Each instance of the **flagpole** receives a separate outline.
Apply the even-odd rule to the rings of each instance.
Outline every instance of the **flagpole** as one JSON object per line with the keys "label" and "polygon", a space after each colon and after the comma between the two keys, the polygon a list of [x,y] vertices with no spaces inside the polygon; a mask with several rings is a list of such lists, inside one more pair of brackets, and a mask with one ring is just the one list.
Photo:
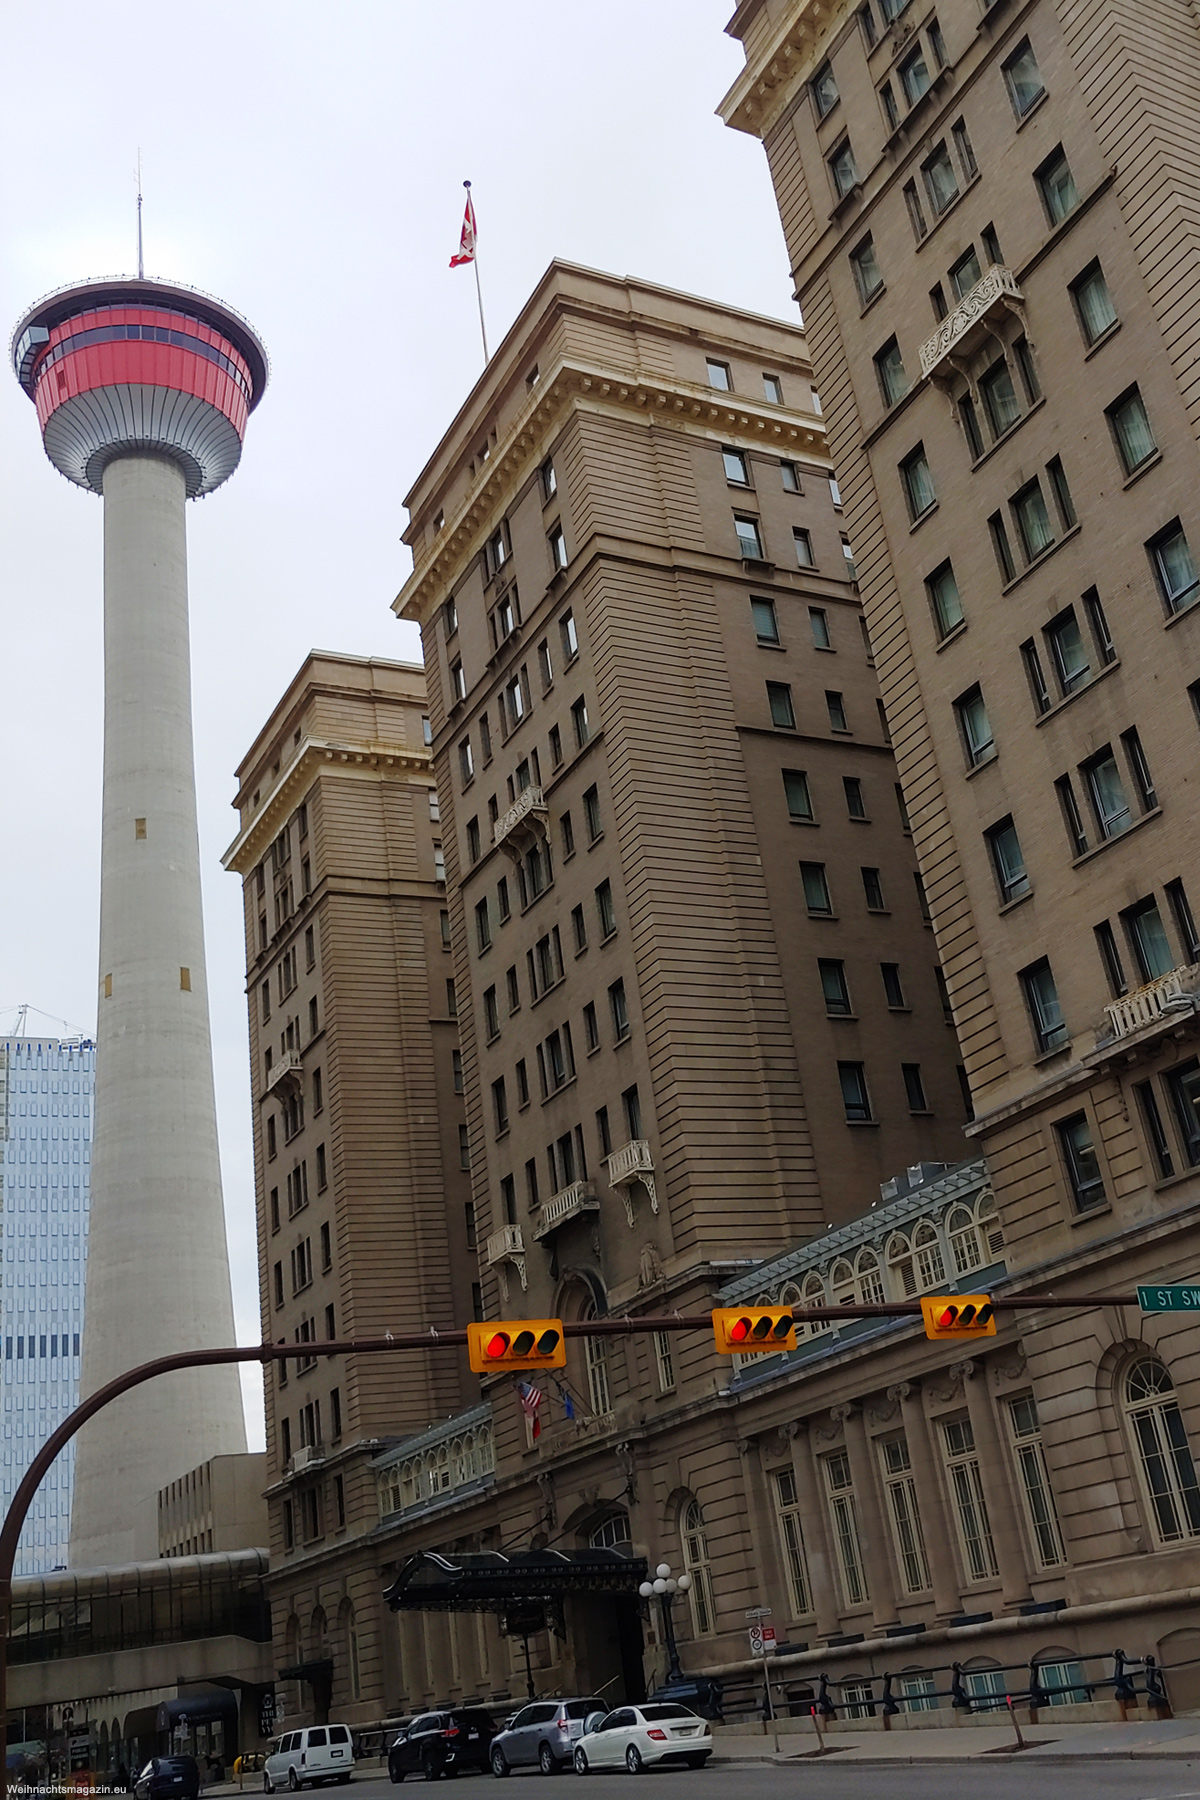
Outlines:
{"label": "flagpole", "polygon": [[[472,260],[474,268],[482,343],[485,365],[490,360],[489,356],[479,264],[477,228],[474,235],[473,254]],[[464,180],[463,184],[470,200],[471,180]]]}

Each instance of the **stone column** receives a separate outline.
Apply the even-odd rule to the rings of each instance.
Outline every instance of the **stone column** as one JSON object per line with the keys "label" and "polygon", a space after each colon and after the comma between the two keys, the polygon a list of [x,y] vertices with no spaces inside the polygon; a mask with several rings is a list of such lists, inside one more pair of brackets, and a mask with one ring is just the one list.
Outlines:
{"label": "stone column", "polygon": [[905,1381],[888,1389],[890,1395],[899,1401],[911,1461],[936,1614],[944,1618],[957,1614],[961,1607],[958,1574],[953,1551],[953,1526],[947,1516],[935,1451],[919,1385]]}
{"label": "stone column", "polygon": [[818,1637],[834,1635],[840,1631],[841,1597],[820,1470],[816,1466],[810,1428],[797,1434],[793,1444],[793,1466],[803,1530],[805,1551]]}
{"label": "stone column", "polygon": [[898,1621],[895,1565],[890,1538],[880,1504],[880,1495],[872,1448],[867,1436],[861,1405],[834,1406],[833,1415],[842,1417],[847,1451],[851,1467],[865,1573],[876,1630]]}
{"label": "stone column", "polygon": [[1013,1499],[1011,1480],[988,1389],[986,1362],[981,1359],[968,1359],[951,1367],[951,1374],[961,1374],[987,1500],[988,1511],[1000,1574],[1004,1601],[1009,1606],[1028,1599],[1030,1593],[1025,1550]]}

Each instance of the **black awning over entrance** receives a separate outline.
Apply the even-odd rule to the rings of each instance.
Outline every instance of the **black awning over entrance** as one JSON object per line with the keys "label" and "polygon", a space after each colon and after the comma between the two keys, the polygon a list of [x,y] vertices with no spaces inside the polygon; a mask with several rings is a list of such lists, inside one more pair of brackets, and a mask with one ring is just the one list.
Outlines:
{"label": "black awning over entrance", "polygon": [[645,1559],[626,1556],[613,1549],[591,1548],[568,1552],[545,1549],[504,1554],[497,1552],[463,1554],[454,1558],[427,1551],[408,1557],[383,1596],[393,1611],[508,1612],[517,1602],[554,1603],[573,1595],[598,1594],[635,1596],[648,1571]]}

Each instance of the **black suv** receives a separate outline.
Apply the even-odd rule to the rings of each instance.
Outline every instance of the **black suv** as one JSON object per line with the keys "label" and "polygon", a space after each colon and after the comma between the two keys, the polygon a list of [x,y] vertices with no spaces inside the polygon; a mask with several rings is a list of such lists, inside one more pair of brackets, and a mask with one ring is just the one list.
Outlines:
{"label": "black suv", "polygon": [[427,1713],[415,1717],[407,1731],[394,1742],[388,1754],[388,1773],[392,1782],[402,1782],[407,1774],[420,1772],[427,1780],[457,1774],[463,1770],[485,1771],[489,1766],[489,1751],[497,1727],[491,1715],[482,1709],[462,1708]]}
{"label": "black suv", "polygon": [[137,1800],[167,1800],[176,1796],[181,1800],[197,1800],[200,1785],[198,1764],[191,1755],[153,1756],[137,1777],[134,1789]]}

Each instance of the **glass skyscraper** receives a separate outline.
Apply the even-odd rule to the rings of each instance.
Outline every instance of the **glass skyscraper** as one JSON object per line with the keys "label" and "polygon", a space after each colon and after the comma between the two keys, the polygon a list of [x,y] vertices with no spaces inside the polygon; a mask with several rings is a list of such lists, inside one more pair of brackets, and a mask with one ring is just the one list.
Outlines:
{"label": "glass skyscraper", "polygon": [[[3,1435],[0,1441],[0,1513],[6,1510],[34,1452],[78,1401],[88,1223],[95,1052],[91,1040],[0,1036],[0,1331],[3,1353]],[[73,1444],[62,1453],[39,1490],[22,1535],[15,1572],[20,1575],[46,1572],[67,1562],[74,1452]]]}

